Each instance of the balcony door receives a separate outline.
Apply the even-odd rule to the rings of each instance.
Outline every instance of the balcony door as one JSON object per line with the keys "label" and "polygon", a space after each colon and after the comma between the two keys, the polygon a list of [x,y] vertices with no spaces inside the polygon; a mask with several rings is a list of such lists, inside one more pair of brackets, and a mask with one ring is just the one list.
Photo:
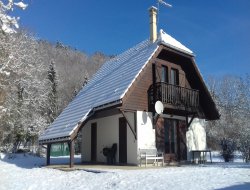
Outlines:
{"label": "balcony door", "polygon": [[177,142],[177,122],[176,120],[164,119],[164,124],[165,138],[165,153],[168,154],[177,154],[177,147],[178,149]]}
{"label": "balcony door", "polygon": [[176,69],[171,68],[170,73],[170,84],[175,85],[179,85],[179,77],[178,70]]}
{"label": "balcony door", "polygon": [[169,83],[170,84],[175,85],[179,85],[179,73],[178,69],[171,68],[170,71],[170,75],[169,77],[168,67],[163,65],[161,67],[161,82]]}
{"label": "balcony door", "polygon": [[178,160],[186,160],[187,158],[186,137],[185,121],[177,120],[175,119],[159,118],[157,122],[156,131],[156,144],[158,151],[161,151],[165,153],[165,161],[168,161],[173,159]]}
{"label": "balcony door", "polygon": [[166,66],[162,66],[161,71],[161,82],[169,83],[168,82],[168,67]]}

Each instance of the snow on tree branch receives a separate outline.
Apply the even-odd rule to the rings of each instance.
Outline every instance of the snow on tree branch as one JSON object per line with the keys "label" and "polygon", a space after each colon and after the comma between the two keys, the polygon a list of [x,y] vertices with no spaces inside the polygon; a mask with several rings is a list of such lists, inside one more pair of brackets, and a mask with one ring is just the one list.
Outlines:
{"label": "snow on tree branch", "polygon": [[19,17],[10,16],[9,13],[13,11],[15,7],[19,8],[23,10],[25,10],[26,9],[28,5],[22,2],[23,1],[17,2],[13,2],[13,0],[7,0],[9,1],[5,3],[2,1],[0,1],[0,27],[3,32],[8,33],[15,33],[16,31],[15,29],[19,28],[18,22],[19,18]]}

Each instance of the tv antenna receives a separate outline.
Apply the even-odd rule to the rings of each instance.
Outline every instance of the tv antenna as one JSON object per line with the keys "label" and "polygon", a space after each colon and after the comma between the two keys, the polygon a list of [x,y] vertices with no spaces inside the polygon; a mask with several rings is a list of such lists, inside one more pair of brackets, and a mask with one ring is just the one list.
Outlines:
{"label": "tv antenna", "polygon": [[160,10],[160,4],[168,8],[172,8],[172,5],[165,2],[166,1],[161,0],[157,0],[157,6],[158,12],[158,16],[157,21],[159,26],[159,20],[160,22],[159,18]]}

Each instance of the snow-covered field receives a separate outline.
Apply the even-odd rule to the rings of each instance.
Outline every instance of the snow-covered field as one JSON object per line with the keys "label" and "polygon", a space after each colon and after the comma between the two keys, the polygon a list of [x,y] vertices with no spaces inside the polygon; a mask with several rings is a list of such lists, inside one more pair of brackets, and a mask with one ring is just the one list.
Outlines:
{"label": "snow-covered field", "polygon": [[[15,158],[9,159],[5,154],[0,154],[0,190],[28,190],[37,189],[41,190],[46,189],[50,190],[79,189],[128,189],[174,189],[197,190],[210,189],[233,190],[250,190],[250,164],[246,164],[236,160],[238,162],[226,164],[221,162],[203,165],[187,165],[179,167],[172,167],[148,169],[124,170],[110,170],[98,169],[99,172],[93,172],[82,170],[67,172],[46,168],[41,168],[40,166],[45,163],[45,158],[41,158],[30,156],[16,155]],[[219,157],[214,156],[214,161],[220,161]],[[58,162],[59,158],[58,161],[52,160],[52,163]]]}

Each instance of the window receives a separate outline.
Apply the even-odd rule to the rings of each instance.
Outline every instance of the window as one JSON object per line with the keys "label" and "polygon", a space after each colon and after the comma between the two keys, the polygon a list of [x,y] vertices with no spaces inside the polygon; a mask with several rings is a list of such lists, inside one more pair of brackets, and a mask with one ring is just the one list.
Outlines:
{"label": "window", "polygon": [[177,85],[179,85],[179,79],[178,70],[176,69],[171,69],[170,78],[170,84]]}
{"label": "window", "polygon": [[164,66],[162,66],[161,80],[161,82],[165,82],[168,83],[168,67]]}

